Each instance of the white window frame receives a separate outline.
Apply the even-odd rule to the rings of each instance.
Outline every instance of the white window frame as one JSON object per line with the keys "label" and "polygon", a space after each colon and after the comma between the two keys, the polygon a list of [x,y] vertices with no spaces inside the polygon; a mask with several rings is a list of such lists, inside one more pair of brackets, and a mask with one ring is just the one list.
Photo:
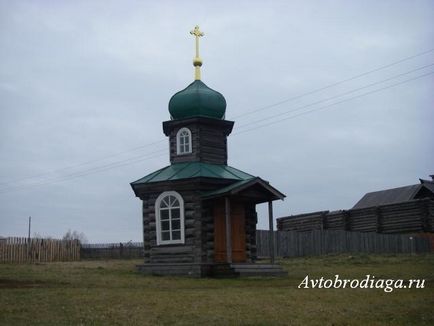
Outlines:
{"label": "white window frame", "polygon": [[[167,191],[160,194],[157,198],[155,204],[156,229],[157,241],[157,245],[178,244],[185,244],[184,217],[184,203],[183,199],[181,195],[175,191]],[[172,196],[176,198],[179,202],[180,216],[180,239],[176,240],[163,240],[161,232],[161,210],[164,210],[160,207],[164,198],[169,197],[167,196]],[[171,210],[169,206],[169,221],[170,225],[169,229],[170,233],[170,237],[172,237],[172,225]]]}
{"label": "white window frame", "polygon": [[[178,131],[176,136],[177,150],[177,155],[183,155],[192,153],[192,134],[190,129],[183,127],[185,128],[182,128]],[[181,135],[183,132],[187,132],[188,134],[188,143],[189,151],[182,151],[181,139]]]}

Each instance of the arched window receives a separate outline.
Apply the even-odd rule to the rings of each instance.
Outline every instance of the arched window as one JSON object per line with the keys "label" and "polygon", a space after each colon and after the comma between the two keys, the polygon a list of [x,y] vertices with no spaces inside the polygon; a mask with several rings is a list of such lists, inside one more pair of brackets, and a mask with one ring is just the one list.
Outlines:
{"label": "arched window", "polygon": [[180,194],[174,191],[168,191],[159,195],[155,203],[157,243],[157,245],[184,243],[184,203]]}
{"label": "arched window", "polygon": [[177,133],[176,140],[177,138],[177,153],[178,155],[187,154],[192,152],[192,142],[191,131],[187,128],[181,128]]}

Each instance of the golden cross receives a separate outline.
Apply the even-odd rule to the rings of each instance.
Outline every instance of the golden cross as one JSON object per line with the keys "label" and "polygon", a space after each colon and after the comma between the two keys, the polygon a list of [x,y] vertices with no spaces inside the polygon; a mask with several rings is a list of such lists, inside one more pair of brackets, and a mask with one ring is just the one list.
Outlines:
{"label": "golden cross", "polygon": [[190,34],[195,36],[196,54],[195,58],[193,60],[193,64],[195,68],[195,78],[196,80],[200,80],[201,78],[200,72],[200,68],[202,65],[202,61],[199,55],[199,37],[205,36],[204,35],[204,33],[199,30],[199,26],[195,26],[194,30],[190,31]]}
{"label": "golden cross", "polygon": [[195,30],[190,31],[190,34],[195,36],[196,42],[196,57],[199,57],[199,37],[205,36],[204,35],[204,33],[200,31],[199,26],[196,25],[194,29]]}

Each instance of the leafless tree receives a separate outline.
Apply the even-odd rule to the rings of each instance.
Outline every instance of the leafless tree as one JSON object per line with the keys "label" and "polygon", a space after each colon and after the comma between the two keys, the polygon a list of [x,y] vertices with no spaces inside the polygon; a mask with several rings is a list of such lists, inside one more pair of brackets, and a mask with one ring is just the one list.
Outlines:
{"label": "leafless tree", "polygon": [[75,230],[71,232],[70,228],[65,234],[62,239],[65,240],[77,240],[81,243],[84,244],[88,242],[87,238],[83,232],[79,232]]}

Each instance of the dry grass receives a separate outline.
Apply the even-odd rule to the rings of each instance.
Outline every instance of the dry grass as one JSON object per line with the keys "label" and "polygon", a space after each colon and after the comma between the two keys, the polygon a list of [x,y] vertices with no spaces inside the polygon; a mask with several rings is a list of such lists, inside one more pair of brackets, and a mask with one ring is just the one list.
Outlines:
{"label": "dry grass", "polygon": [[[88,261],[69,263],[55,263],[36,265],[0,265],[0,325],[174,325],[307,325],[434,325],[433,307],[434,303],[434,255],[420,256],[336,256],[302,259],[290,259],[281,261],[290,274],[287,278],[273,279],[250,278],[232,279],[195,279],[168,277],[148,277],[137,273],[133,267],[140,261]],[[338,273],[342,278],[363,278],[367,273],[378,278],[426,279],[426,289],[402,289],[387,293],[379,289],[297,289],[298,285],[306,275],[313,277],[331,277]]]}

